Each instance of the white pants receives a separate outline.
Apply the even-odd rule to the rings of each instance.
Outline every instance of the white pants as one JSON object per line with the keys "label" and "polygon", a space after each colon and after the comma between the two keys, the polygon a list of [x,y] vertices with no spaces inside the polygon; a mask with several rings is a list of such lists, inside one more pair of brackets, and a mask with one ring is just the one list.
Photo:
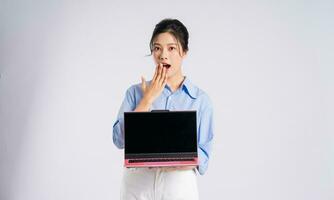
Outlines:
{"label": "white pants", "polygon": [[121,190],[121,200],[198,200],[197,176],[195,170],[183,170],[167,171],[162,168],[124,168],[124,172],[122,185]]}

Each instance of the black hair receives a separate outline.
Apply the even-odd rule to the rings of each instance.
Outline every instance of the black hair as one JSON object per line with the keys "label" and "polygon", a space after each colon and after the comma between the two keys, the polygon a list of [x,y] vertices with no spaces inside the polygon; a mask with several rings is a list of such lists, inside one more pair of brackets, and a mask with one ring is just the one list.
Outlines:
{"label": "black hair", "polygon": [[151,38],[149,46],[150,46],[150,50],[151,54],[149,55],[152,55],[153,47],[153,42],[157,36],[158,35],[161,33],[165,33],[167,32],[173,35],[180,44],[184,52],[186,52],[190,49],[188,49],[188,44],[189,34],[187,29],[183,23],[176,19],[167,18],[165,19],[164,19],[157,24],[156,25]]}

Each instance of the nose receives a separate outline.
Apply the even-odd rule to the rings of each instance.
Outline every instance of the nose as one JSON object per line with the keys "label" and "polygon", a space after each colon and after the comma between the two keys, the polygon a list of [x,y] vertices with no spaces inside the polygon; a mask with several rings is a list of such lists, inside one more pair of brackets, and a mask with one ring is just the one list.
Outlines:
{"label": "nose", "polygon": [[168,59],[167,58],[166,51],[164,50],[163,49],[160,55],[160,60]]}

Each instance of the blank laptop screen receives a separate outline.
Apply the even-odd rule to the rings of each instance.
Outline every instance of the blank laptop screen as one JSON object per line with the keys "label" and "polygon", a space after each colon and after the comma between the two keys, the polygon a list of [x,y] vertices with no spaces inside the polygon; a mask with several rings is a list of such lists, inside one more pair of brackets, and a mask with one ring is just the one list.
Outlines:
{"label": "blank laptop screen", "polygon": [[125,154],[136,154],[145,153],[149,154],[154,153],[169,153],[192,152],[197,152],[196,111],[173,111],[167,112],[163,111],[161,112],[124,112],[125,132]]}

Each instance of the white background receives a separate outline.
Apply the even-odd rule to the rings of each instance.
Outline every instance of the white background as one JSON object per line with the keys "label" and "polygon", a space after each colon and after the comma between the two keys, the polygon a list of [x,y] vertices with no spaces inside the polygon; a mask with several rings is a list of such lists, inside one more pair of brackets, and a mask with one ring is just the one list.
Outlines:
{"label": "white background", "polygon": [[214,147],[209,169],[204,176],[199,177],[200,195],[202,199],[251,200],[334,200],[334,129],[333,125],[334,47],[334,2],[329,0],[299,1],[222,1],[201,3],[193,1],[186,2],[176,1],[90,1],[0,0],[0,157],[0,200],[27,200],[118,199],[122,173],[123,152],[115,147],[111,139],[112,127],[126,90],[129,86],[140,81],[141,74],[148,79],[152,78],[154,66],[152,57],[145,57],[149,52],[149,41],[155,25],[165,17],[177,18],[186,25],[190,33],[189,54],[183,65],[184,72],[193,82],[208,93],[214,103],[215,130]]}

